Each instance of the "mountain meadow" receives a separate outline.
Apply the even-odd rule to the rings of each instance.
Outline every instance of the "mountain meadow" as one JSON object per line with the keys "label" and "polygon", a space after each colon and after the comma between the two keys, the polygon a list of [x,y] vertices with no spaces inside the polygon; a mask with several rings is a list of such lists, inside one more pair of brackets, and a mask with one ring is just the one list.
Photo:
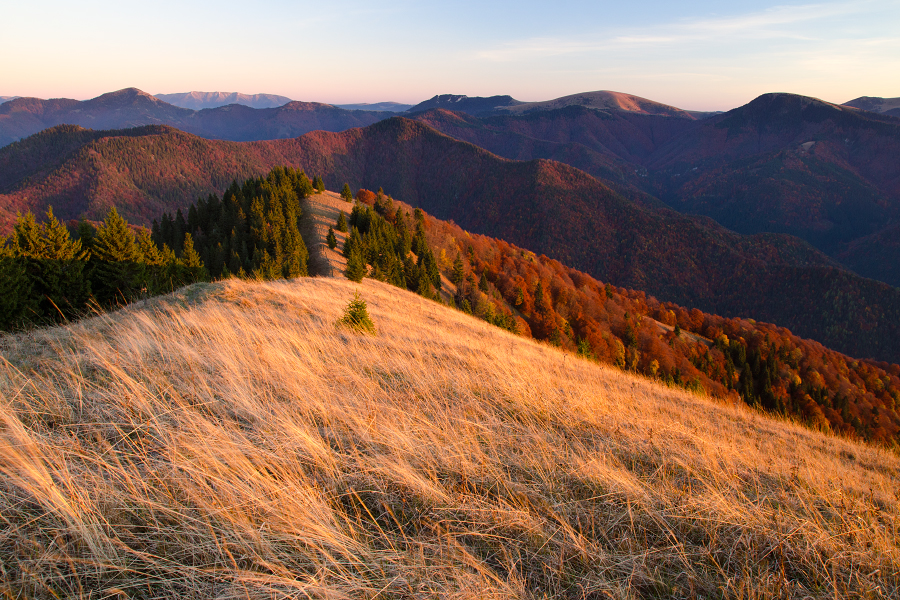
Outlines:
{"label": "mountain meadow", "polygon": [[900,442],[900,365],[853,359],[778,327],[750,319],[726,318],[658,300],[642,291],[616,287],[546,257],[487,236],[474,235],[382,193],[360,189],[355,198],[347,183],[340,195],[325,191],[323,178],[280,166],[263,177],[232,184],[221,199],[215,195],[198,199],[186,212],[166,213],[137,235],[114,208],[97,228],[87,221],[80,222],[73,238],[49,210],[46,223],[39,224],[30,213],[18,219],[9,243],[2,244],[3,327],[14,330],[28,325],[64,322],[90,311],[169,292],[195,281],[227,279],[275,280],[307,275],[344,276],[356,282],[371,277],[474,315],[502,329],[549,343],[578,355],[672,385],[792,418],[818,429],[894,447]]}
{"label": "mountain meadow", "polygon": [[[659,384],[509,333],[465,314],[372,279],[299,278],[288,281],[200,283],[70,324],[2,336],[0,459],[3,529],[0,535],[3,593],[10,597],[255,598],[445,598],[895,597],[900,591],[897,520],[899,460],[892,451],[813,431],[748,409]],[[353,295],[362,300],[376,334],[362,333],[341,324]]]}

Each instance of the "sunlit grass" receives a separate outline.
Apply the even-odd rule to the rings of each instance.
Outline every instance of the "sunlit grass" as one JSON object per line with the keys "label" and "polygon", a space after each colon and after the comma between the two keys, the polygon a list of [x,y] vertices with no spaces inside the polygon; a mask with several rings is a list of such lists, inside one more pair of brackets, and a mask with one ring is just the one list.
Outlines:
{"label": "sunlit grass", "polygon": [[[900,592],[897,516],[900,459],[888,451],[828,436],[624,374],[512,335],[412,294],[367,279],[362,285],[325,278],[263,284],[237,281],[201,285],[73,325],[2,338],[0,373],[0,578],[8,597],[419,598],[858,597],[896,597]],[[367,304],[378,335],[361,335],[336,324],[357,289]]]}

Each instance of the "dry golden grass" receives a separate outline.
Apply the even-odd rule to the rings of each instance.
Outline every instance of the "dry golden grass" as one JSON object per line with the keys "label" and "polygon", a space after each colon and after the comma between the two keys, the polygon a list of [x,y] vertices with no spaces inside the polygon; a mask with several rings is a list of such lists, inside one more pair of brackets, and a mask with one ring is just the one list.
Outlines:
{"label": "dry golden grass", "polygon": [[[193,286],[172,295],[72,325],[3,338],[0,371],[0,565],[4,597],[387,598],[899,597],[898,510],[898,456],[653,384],[515,336],[406,292],[369,280],[360,285],[331,278],[260,284],[235,281]],[[379,335],[358,335],[334,325],[356,289],[367,302]]]}
{"label": "dry golden grass", "polygon": [[326,240],[329,227],[335,228],[340,212],[345,212],[345,218],[349,219],[354,203],[344,201],[338,193],[327,191],[310,196],[302,200],[302,209],[305,217],[302,222],[303,238],[310,242],[309,253],[309,270],[311,275],[342,277],[346,266],[346,261],[341,252],[349,233],[334,230],[337,243],[335,250],[328,248]]}

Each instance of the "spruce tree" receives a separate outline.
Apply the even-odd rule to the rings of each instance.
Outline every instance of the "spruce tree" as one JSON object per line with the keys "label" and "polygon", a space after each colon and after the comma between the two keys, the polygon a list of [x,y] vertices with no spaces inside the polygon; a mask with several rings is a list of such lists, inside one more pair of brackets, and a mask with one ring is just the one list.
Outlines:
{"label": "spruce tree", "polygon": [[[145,230],[138,234],[136,242],[144,264],[146,265],[147,275],[147,287],[150,294],[158,294],[170,291],[171,287],[167,285],[170,278],[167,272],[167,267],[166,256],[164,252],[153,240],[151,235]],[[168,250],[168,246],[163,244],[163,249]],[[174,253],[172,256],[174,260]]]}
{"label": "spruce tree", "polygon": [[12,240],[17,255],[24,258],[38,260],[44,257],[44,242],[42,229],[31,212],[29,212],[24,215],[17,215],[17,220],[14,226],[14,230]]}
{"label": "spruce tree", "polygon": [[336,227],[337,231],[345,233],[348,231],[347,223],[345,214],[342,210],[337,220]]}
{"label": "spruce tree", "polygon": [[90,287],[84,272],[86,252],[82,251],[80,241],[73,241],[64,225],[56,220],[51,207],[47,213],[47,223],[39,226],[31,212],[19,217],[14,227],[12,250],[23,262],[30,284],[32,317],[38,320],[49,319],[53,321],[68,318],[81,311],[90,294]]}
{"label": "spruce tree", "polygon": [[207,271],[194,247],[193,237],[187,232],[183,245],[182,255],[180,260],[184,271],[183,277],[185,284],[188,284],[200,281],[205,281],[209,279]]}
{"label": "spruce tree", "polygon": [[349,183],[345,183],[343,187],[341,192],[341,196],[345,202],[350,202],[353,200],[353,194],[349,185]]}
{"label": "spruce tree", "polygon": [[81,244],[82,250],[88,253],[88,259],[96,232],[95,226],[83,219],[79,223],[76,232],[76,238]]}
{"label": "spruce tree", "polygon": [[56,219],[50,206],[47,212],[47,220],[43,228],[44,236],[44,258],[41,262],[44,299],[53,306],[44,309],[54,320],[58,317],[68,318],[82,311],[85,304],[90,296],[90,283],[85,272],[87,252],[82,249],[80,241],[72,240],[68,229]]}
{"label": "spruce tree", "polygon": [[347,306],[342,317],[337,323],[344,325],[362,333],[367,333],[376,334],[376,329],[367,310],[367,303],[362,299],[357,291],[353,298]]}
{"label": "spruce tree", "polygon": [[451,276],[451,281],[455,286],[459,287],[463,281],[464,275],[464,265],[461,257],[458,252],[456,259],[454,260],[452,273]]}
{"label": "spruce tree", "polygon": [[315,191],[312,183],[304,172],[300,171],[297,189],[298,196],[302,198],[306,198],[312,195]]}
{"label": "spruce tree", "polygon": [[25,259],[17,256],[12,245],[7,243],[7,239],[0,235],[0,327],[4,330],[10,330],[22,325],[33,314],[35,309],[33,299],[31,282],[26,271]]}
{"label": "spruce tree", "polygon": [[363,245],[359,230],[354,226],[349,235],[345,241],[342,251],[344,257],[349,259],[350,255],[356,252],[363,253]]}
{"label": "spruce tree", "polygon": [[130,301],[139,295],[146,284],[146,267],[132,231],[124,220],[113,207],[98,230],[92,246],[90,278],[92,289],[98,301],[104,304],[110,304],[122,301]]}
{"label": "spruce tree", "polygon": [[488,281],[484,272],[483,271],[480,277],[478,287],[482,292],[487,293],[489,289],[488,285]]}
{"label": "spruce tree", "polygon": [[333,229],[329,226],[328,234],[326,239],[328,247],[333,250],[335,249],[337,244],[337,240]]}
{"label": "spruce tree", "polygon": [[347,257],[346,267],[344,273],[349,280],[356,282],[360,282],[367,274],[367,270],[365,260],[361,248],[356,248],[351,251]]}

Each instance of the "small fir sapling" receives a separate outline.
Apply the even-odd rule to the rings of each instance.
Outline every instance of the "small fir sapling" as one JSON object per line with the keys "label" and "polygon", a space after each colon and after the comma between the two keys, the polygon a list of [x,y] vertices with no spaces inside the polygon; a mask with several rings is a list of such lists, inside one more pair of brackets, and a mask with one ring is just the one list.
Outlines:
{"label": "small fir sapling", "polygon": [[356,292],[353,299],[347,305],[341,318],[338,322],[339,325],[343,325],[357,332],[364,333],[376,334],[376,329],[367,309],[367,304],[360,296],[358,292]]}

